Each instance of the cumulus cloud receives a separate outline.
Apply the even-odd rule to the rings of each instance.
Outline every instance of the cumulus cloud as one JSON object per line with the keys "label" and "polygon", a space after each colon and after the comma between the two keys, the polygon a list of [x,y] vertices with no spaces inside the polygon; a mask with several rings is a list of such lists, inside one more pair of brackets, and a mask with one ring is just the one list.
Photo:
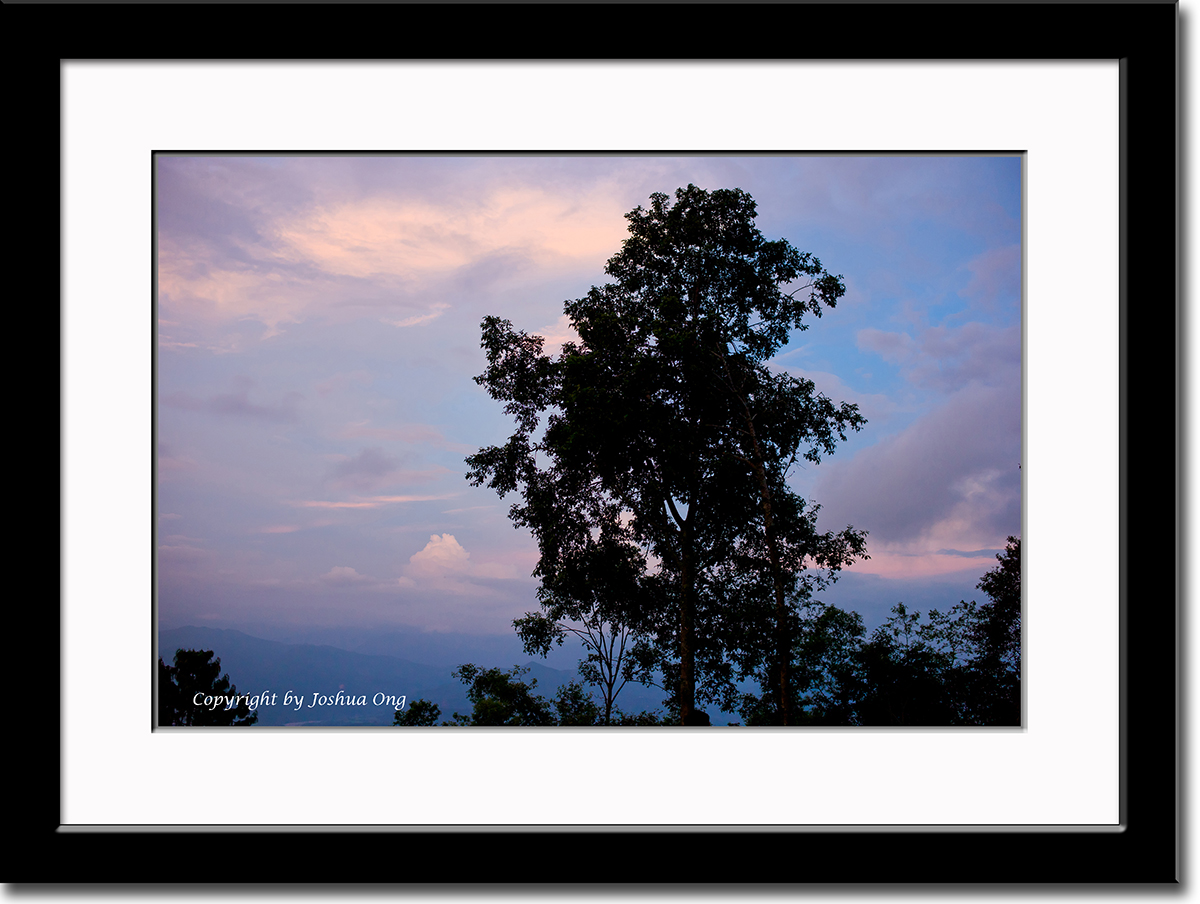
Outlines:
{"label": "cumulus cloud", "polygon": [[420,584],[430,584],[441,588],[462,592],[470,590],[471,579],[511,579],[517,576],[515,567],[510,563],[477,563],[470,561],[470,554],[452,534],[431,535],[427,545],[410,557],[406,572],[399,582],[401,586],[411,587]]}
{"label": "cumulus cloud", "polygon": [[469,560],[470,555],[451,533],[431,536],[429,541],[424,548],[410,557],[410,569],[418,575],[437,576],[467,573],[471,567]]}
{"label": "cumulus cloud", "polygon": [[353,567],[345,566],[334,566],[330,571],[320,576],[319,580],[325,584],[336,586],[359,586],[376,582],[372,578],[358,573]]}
{"label": "cumulus cloud", "polygon": [[370,577],[360,574],[348,565],[335,565],[319,578],[321,582],[345,586],[351,583],[367,583],[371,581]]}

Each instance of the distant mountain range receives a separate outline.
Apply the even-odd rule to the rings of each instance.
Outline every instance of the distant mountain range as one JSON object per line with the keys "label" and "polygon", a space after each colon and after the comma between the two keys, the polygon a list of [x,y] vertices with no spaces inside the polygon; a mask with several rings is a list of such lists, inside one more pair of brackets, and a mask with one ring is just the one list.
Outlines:
{"label": "distant mountain range", "polygon": [[[427,699],[441,707],[442,718],[448,720],[455,711],[466,714],[472,710],[464,686],[451,674],[462,662],[437,664],[421,663],[393,656],[353,652],[328,645],[283,643],[255,637],[236,630],[188,626],[159,631],[159,654],[169,664],[177,649],[212,650],[221,661],[221,672],[227,675],[239,694],[260,695],[271,704],[258,706],[259,726],[385,726],[393,724],[395,705],[386,698]],[[537,679],[537,693],[551,700],[560,686],[579,679],[577,672],[551,668],[531,660],[523,680]],[[626,711],[661,709],[661,691],[631,684],[622,691],[616,702]],[[484,667],[512,668],[512,663],[478,662]]]}

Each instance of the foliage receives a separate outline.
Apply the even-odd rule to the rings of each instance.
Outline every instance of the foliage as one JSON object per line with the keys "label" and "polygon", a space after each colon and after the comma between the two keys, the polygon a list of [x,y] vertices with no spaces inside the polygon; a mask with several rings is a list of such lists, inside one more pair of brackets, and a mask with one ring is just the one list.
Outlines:
{"label": "foliage", "polygon": [[974,664],[976,685],[973,695],[975,724],[1019,725],[1021,713],[1021,542],[1019,537],[1009,536],[1004,552],[996,555],[1000,565],[984,575],[977,587],[989,597],[988,601],[979,607],[978,618],[972,627],[971,640],[977,652]]}
{"label": "foliage", "polygon": [[543,697],[533,693],[537,683],[535,678],[526,683],[517,679],[529,670],[518,666],[507,672],[497,668],[483,669],[475,664],[463,664],[454,672],[455,676],[468,686],[467,694],[474,707],[470,715],[454,713],[451,722],[445,724],[483,726],[543,726],[556,724],[550,705]]}
{"label": "foliage", "polygon": [[[798,607],[790,635],[792,639],[792,666],[787,674],[791,685],[789,696],[795,703],[791,723],[803,725],[851,725],[858,711],[855,690],[864,630],[861,615],[811,600]],[[761,694],[742,694],[737,710],[747,726],[782,724],[778,704],[778,672],[772,670],[761,676]]]}
{"label": "foliage", "polygon": [[[858,707],[857,721],[864,725],[950,725],[958,722],[954,691],[956,680],[954,657],[931,641],[931,624],[921,625],[919,612],[908,610],[902,602],[892,608],[892,617],[872,634],[859,655],[862,687]],[[934,610],[930,620],[941,615]],[[935,624],[947,627],[940,619]]]}
{"label": "foliage", "polygon": [[527,653],[546,656],[552,644],[561,645],[569,633],[581,640],[587,655],[580,665],[581,676],[601,692],[606,723],[611,717],[616,697],[634,674],[635,650],[645,643],[630,629],[628,612],[638,610],[646,591],[643,579],[646,568],[646,559],[621,522],[618,510],[593,487],[571,486],[570,476],[549,470],[529,475],[524,506],[516,506],[518,522],[532,527],[542,553],[533,575],[541,578],[538,596],[543,610],[513,621]]}
{"label": "foliage", "polygon": [[[683,724],[704,724],[697,702],[729,703],[738,670],[773,670],[780,675],[777,708],[785,724],[795,709],[787,697],[794,611],[789,600],[807,567],[823,568],[826,578],[865,553],[863,532],[816,533],[816,507],[808,508],[786,485],[787,470],[799,457],[816,462],[865,422],[854,405],[835,406],[808,381],[772,372],[765,363],[810,316],[834,306],[845,290],[841,277],[830,275],[813,255],[799,252],[784,240],[768,242],[754,225],[756,203],[742,190],[703,191],[691,184],[671,198],[660,193],[628,214],[630,236],[604,269],[613,281],[564,306],[580,341],[566,344],[557,358],[542,354],[543,339],[513,330],[511,322],[488,316],[481,327],[489,367],[476,379],[517,420],[517,430],[503,446],[491,446],[468,458],[470,481],[524,497],[509,512],[515,524],[530,528],[539,541],[542,615],[517,621],[524,641],[542,649],[571,624],[584,641],[602,684],[615,691],[618,680],[663,674]],[[736,557],[754,565],[739,587],[731,587],[724,565]],[[604,694],[608,718],[614,692]]]}
{"label": "foliage", "polygon": [[423,699],[417,699],[408,704],[406,708],[395,713],[393,724],[397,726],[410,727],[423,727],[436,725],[441,715],[440,707],[433,702]]}
{"label": "foliage", "polygon": [[244,695],[240,695],[227,674],[221,675],[219,658],[214,659],[214,651],[177,649],[171,666],[166,665],[160,656],[158,663],[158,726],[250,726],[258,721],[257,713],[251,711]]}
{"label": "foliage", "polygon": [[620,710],[615,710],[611,724],[623,726],[653,726],[678,725],[678,720],[670,720],[657,711],[642,711],[636,714],[626,713]]}
{"label": "foliage", "polygon": [[[602,715],[600,709],[592,699],[590,695],[579,682],[571,682],[560,688],[554,702],[558,726],[589,726],[601,724]],[[604,719],[604,724],[609,724],[607,715]]]}
{"label": "foliage", "polygon": [[860,653],[858,723],[866,725],[1020,725],[1021,614],[1020,563],[1020,538],[1009,536],[1005,551],[995,557],[1001,564],[986,573],[977,585],[990,599],[984,604],[960,602],[945,614],[932,610],[927,623],[920,623],[920,614],[897,604],[889,621],[875,632]]}
{"label": "foliage", "polygon": [[[932,609],[926,617],[898,602],[887,621],[866,638],[860,615],[813,601],[797,607],[790,679],[798,709],[792,724],[897,726],[1020,725],[1020,539],[1010,536],[1005,552],[997,556],[1000,566],[986,573],[977,586],[990,596],[986,603],[960,601],[945,613]],[[760,694],[741,694],[737,709],[746,725],[780,724],[771,674],[765,677]]]}

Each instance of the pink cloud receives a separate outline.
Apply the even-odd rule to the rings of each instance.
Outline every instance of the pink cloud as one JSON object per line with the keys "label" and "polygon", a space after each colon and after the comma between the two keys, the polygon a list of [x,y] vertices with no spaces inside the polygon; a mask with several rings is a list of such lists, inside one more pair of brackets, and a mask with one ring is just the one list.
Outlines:
{"label": "pink cloud", "polygon": [[421,424],[411,424],[388,428],[367,426],[371,423],[368,419],[346,425],[339,433],[339,438],[353,439],[358,438],[366,438],[413,443],[428,443],[441,446],[446,443],[444,436],[435,428]]}
{"label": "pink cloud", "polygon": [[431,306],[430,312],[426,314],[409,317],[398,321],[385,320],[381,321],[397,327],[403,328],[420,325],[431,321],[441,316],[446,310],[450,309],[450,305],[446,303],[436,303]]}
{"label": "pink cloud", "polygon": [[[327,197],[271,207],[245,195],[247,186],[236,183],[203,185],[199,197],[219,210],[220,228],[198,237],[177,216],[165,215],[159,238],[159,292],[168,310],[188,310],[177,319],[229,325],[248,318],[266,325],[262,340],[279,334],[286,324],[301,322],[312,316],[354,318],[362,315],[364,306],[405,312],[405,316],[381,319],[403,328],[429,323],[449,308],[445,302],[421,303],[419,299],[445,287],[464,272],[496,257],[562,273],[575,268],[598,269],[625,236],[626,190],[616,182],[603,182],[584,192],[565,193],[534,183],[516,186],[499,177],[466,193],[431,200],[386,195]],[[179,183],[174,189],[177,204],[184,204],[198,184]],[[512,266],[493,278],[510,281],[522,267]]]}
{"label": "pink cloud", "polygon": [[[916,554],[876,549],[869,544],[868,549],[871,558],[854,564],[852,568],[855,573],[870,574],[893,579],[923,578],[962,573],[976,574],[980,572],[980,562],[994,561],[990,555],[980,557],[931,553],[927,554]],[[983,570],[990,566],[984,565]]]}
{"label": "pink cloud", "polygon": [[442,494],[440,495],[404,495],[371,497],[357,501],[336,501],[314,500],[297,501],[290,504],[300,507],[328,509],[364,509],[377,508],[384,505],[426,501],[433,501],[451,498],[459,494]]}
{"label": "pink cloud", "polygon": [[543,350],[549,354],[560,354],[562,345],[568,342],[580,343],[580,338],[572,324],[568,315],[562,314],[557,321],[533,331],[534,335],[542,336],[544,340]]}

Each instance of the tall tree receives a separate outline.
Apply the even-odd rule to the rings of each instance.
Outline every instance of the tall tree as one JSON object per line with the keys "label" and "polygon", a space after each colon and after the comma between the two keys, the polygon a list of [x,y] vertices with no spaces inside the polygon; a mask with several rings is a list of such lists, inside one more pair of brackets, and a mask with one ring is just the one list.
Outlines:
{"label": "tall tree", "polygon": [[[818,316],[845,294],[843,280],[828,273],[815,256],[798,251],[785,240],[767,241],[754,225],[756,202],[739,189],[708,192],[691,185],[670,197],[660,193],[628,214],[630,236],[604,270],[615,280],[564,306],[581,342],[566,344],[557,360],[542,354],[540,337],[515,332],[509,322],[489,317],[482,326],[489,367],[477,380],[518,419],[518,430],[505,446],[486,449],[469,459],[472,481],[506,491],[535,488],[543,469],[571,475],[607,500],[629,537],[654,556],[655,568],[647,570],[638,604],[622,611],[623,623],[652,636],[684,725],[707,722],[696,702],[729,687],[729,657],[723,626],[739,621],[716,591],[713,572],[743,547],[761,546],[775,608],[769,642],[780,688],[779,719],[786,725],[794,708],[787,695],[792,640],[789,594],[808,565],[834,572],[864,552],[862,532],[817,535],[814,520],[786,483],[787,468],[801,455],[815,461],[864,421],[854,405],[834,406],[809,382],[775,374],[765,365],[809,314]],[[548,415],[541,439],[534,439],[544,413]]]}

